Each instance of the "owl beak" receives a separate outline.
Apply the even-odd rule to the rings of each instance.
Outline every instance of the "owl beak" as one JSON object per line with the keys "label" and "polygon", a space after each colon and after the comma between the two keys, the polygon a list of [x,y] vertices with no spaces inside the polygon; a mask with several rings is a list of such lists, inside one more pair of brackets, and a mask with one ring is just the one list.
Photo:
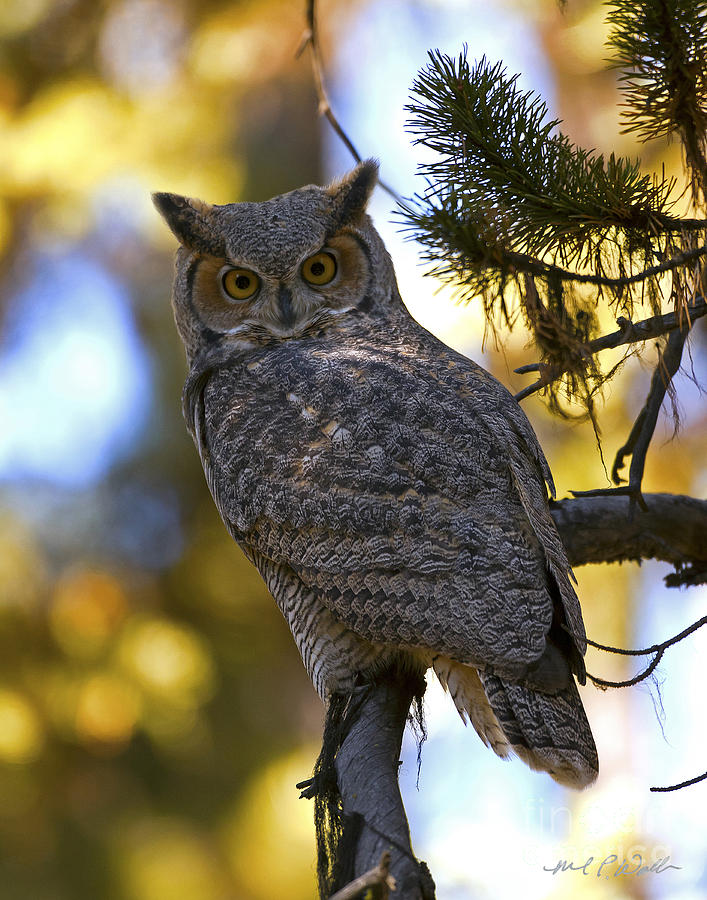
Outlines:
{"label": "owl beak", "polygon": [[292,327],[295,322],[295,315],[292,300],[292,294],[289,288],[282,283],[279,288],[279,294],[278,298],[281,318],[283,323],[286,327]]}

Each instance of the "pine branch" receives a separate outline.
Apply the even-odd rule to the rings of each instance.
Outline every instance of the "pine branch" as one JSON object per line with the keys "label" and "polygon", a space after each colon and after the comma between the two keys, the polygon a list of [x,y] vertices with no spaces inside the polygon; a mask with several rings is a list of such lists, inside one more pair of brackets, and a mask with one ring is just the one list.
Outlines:
{"label": "pine branch", "polygon": [[491,66],[484,58],[472,67],[463,53],[455,60],[437,51],[430,54],[430,62],[414,82],[409,124],[418,142],[440,154],[440,159],[425,166],[430,188],[405,210],[411,225],[422,241],[427,242],[427,218],[431,226],[441,213],[460,222],[468,241],[470,229],[482,236],[479,256],[488,257],[487,247],[498,245],[539,258],[549,253],[551,260],[590,261],[604,241],[625,243],[622,233],[631,231],[636,250],[651,248],[649,237],[682,226],[670,213],[674,180],[641,174],[639,163],[611,154],[608,159],[576,146],[557,129],[560,120],[549,120],[546,104],[533,92],[522,92],[517,86],[517,76],[509,77],[500,63]]}
{"label": "pine branch", "polygon": [[[612,277],[572,271],[542,261],[530,256],[509,251],[503,255],[504,262],[508,269],[547,279],[552,278],[567,282],[619,289],[637,284],[655,276],[683,267],[687,263],[701,258],[707,254],[707,245],[679,253],[661,263],[632,274],[619,277]],[[707,228],[707,220],[695,220],[701,229]]]}
{"label": "pine branch", "polygon": [[550,408],[563,415],[562,396],[580,400],[594,422],[593,397],[607,378],[592,361],[587,346],[601,337],[596,309],[605,297],[618,315],[632,317],[635,303],[647,304],[656,316],[667,301],[675,307],[686,306],[701,289],[700,262],[707,254],[707,219],[679,219],[672,214],[674,180],[642,173],[638,162],[612,155],[606,158],[576,146],[557,129],[558,121],[549,119],[546,104],[533,92],[522,92],[500,64],[469,63],[464,52],[456,60],[435,51],[415,82],[410,123],[418,141],[438,153],[440,158],[424,167],[429,187],[401,208],[408,231],[422,243],[433,274],[455,284],[466,301],[479,295],[490,327],[501,319],[511,329],[518,314],[506,300],[509,285],[520,295],[520,310],[541,354],[544,378],[520,394],[521,398],[547,385]]}
{"label": "pine branch", "polygon": [[[650,340],[668,333],[682,326],[684,322],[693,322],[707,314],[707,301],[701,298],[696,304],[682,308],[677,312],[656,316],[634,323],[625,318],[618,318],[619,330],[596,338],[589,342],[584,351],[587,358],[603,350],[615,348],[619,346]],[[534,363],[518,367],[513,371],[517,374],[524,374],[532,372],[539,372],[541,376],[538,381],[515,394],[515,399],[519,402],[546,386],[561,376],[563,372],[549,365],[542,363]]]}
{"label": "pine branch", "polygon": [[634,132],[642,140],[678,134],[684,146],[687,162],[693,176],[694,185],[707,200],[707,2],[703,0],[644,0],[638,4],[633,0],[611,0],[608,20],[614,26],[608,43],[617,53],[615,64],[627,70],[620,77],[626,97],[624,113],[625,132]]}

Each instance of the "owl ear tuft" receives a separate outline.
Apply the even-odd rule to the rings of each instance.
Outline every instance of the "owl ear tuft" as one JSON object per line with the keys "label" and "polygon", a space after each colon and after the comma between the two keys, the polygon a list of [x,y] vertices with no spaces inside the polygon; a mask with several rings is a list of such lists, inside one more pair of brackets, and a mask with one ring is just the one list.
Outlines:
{"label": "owl ear tuft", "polygon": [[368,159],[360,163],[341,179],[334,182],[328,187],[327,191],[335,202],[335,215],[337,227],[356,220],[364,213],[371,194],[377,182],[379,165],[375,159]]}
{"label": "owl ear tuft", "polygon": [[212,222],[213,207],[205,202],[170,193],[152,193],[152,199],[155,206],[176,238],[188,249],[218,256],[224,255],[223,241]]}

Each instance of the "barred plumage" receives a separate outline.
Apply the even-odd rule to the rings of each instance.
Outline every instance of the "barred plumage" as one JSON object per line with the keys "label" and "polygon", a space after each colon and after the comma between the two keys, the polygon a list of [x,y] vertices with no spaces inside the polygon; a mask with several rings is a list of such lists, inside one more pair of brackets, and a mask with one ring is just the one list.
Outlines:
{"label": "barred plumage", "polygon": [[482,739],[502,757],[511,752],[565,784],[580,788],[596,778],[597,755],[573,676],[584,682],[585,635],[567,558],[549,511],[546,486],[553,481],[528,419],[507,391],[486,371],[438,341],[411,318],[400,299],[390,258],[364,210],[377,173],[369,161],[329,188],[306,187],[266,202],[215,207],[171,195],[156,195],[156,204],[181,242],[173,298],[176,319],[191,367],[184,393],[185,416],[202,458],[209,486],[227,527],[261,573],[290,626],[314,685],[325,700],[395,663],[421,672],[432,665],[462,714],[467,715]]}

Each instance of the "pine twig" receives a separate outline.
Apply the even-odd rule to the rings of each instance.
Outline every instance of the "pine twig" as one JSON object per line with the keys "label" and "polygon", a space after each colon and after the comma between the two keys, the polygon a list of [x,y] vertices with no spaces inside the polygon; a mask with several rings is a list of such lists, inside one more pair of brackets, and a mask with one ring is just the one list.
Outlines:
{"label": "pine twig", "polygon": [[354,880],[330,897],[330,900],[356,900],[363,890],[372,889],[372,896],[379,900],[387,900],[390,890],[395,891],[396,881],[390,874],[391,855],[389,851],[383,851],[380,861],[376,866]]}
{"label": "pine twig", "polygon": [[[607,260],[606,243],[627,248],[632,260],[640,253],[644,259],[653,259],[661,233],[707,228],[707,221],[684,221],[672,216],[674,179],[643,174],[637,161],[624,157],[604,156],[574,145],[558,128],[559,120],[550,120],[546,103],[534,92],[521,92],[515,76],[509,76],[501,63],[492,65],[484,58],[470,65],[466,49],[455,59],[438,51],[430,53],[430,64],[420,72],[413,86],[413,101],[406,107],[412,116],[407,125],[414,133],[416,142],[438,152],[438,158],[423,167],[430,186],[405,213],[408,224],[435,256],[443,255],[449,262],[449,274],[467,274],[476,287],[484,287],[486,270],[493,269],[506,276],[517,262],[520,271],[563,279],[560,271],[544,268],[543,258],[552,253],[553,262],[577,259],[586,263]],[[581,275],[578,280],[596,283],[596,275]],[[513,251],[521,251],[514,261]]]}
{"label": "pine twig", "polygon": [[608,21],[613,27],[608,43],[617,53],[615,64],[624,70],[619,77],[626,99],[623,112],[624,132],[634,132],[641,141],[679,133],[693,182],[693,198],[698,200],[698,191],[707,200],[707,140],[707,37],[705,29],[707,18],[707,4],[702,0],[656,0],[638,4],[631,0],[611,0]]}
{"label": "pine twig", "polygon": [[[503,254],[503,260],[511,267],[538,277],[554,277],[567,282],[620,289],[642,282],[649,278],[676,269],[707,254],[707,244],[675,255],[669,259],[631,275],[614,277],[575,272],[522,253],[508,251]],[[676,230],[688,224],[688,220],[675,220],[672,229],[668,226],[657,228],[663,231]],[[707,227],[707,220],[692,220],[696,229],[703,230]]]}
{"label": "pine twig", "polygon": [[[318,34],[316,12],[316,0],[307,0],[306,13],[306,20],[307,24],[295,57],[300,57],[308,46],[311,52],[312,70],[318,101],[318,114],[325,117],[357,163],[362,162],[362,157],[336,117],[331,106],[326,89],[324,78],[324,72]],[[398,203],[402,202],[400,196],[389,186],[379,179],[378,184]]]}
{"label": "pine twig", "polygon": [[[707,313],[707,301],[701,298],[698,303],[676,312],[656,316],[634,323],[623,317],[617,319],[619,330],[610,334],[601,336],[589,342],[586,346],[586,357],[588,358],[598,352],[627,344],[642,342],[661,336],[682,327],[685,314],[690,324]],[[515,398],[518,402],[533,394],[561,376],[566,371],[544,363],[534,363],[518,367],[513,371],[517,374],[524,374],[532,372],[539,372],[541,377],[538,381],[517,393]]]}
{"label": "pine twig", "polygon": [[618,682],[604,680],[588,674],[593,683],[600,687],[625,687],[632,686],[649,677],[660,662],[666,650],[670,647],[680,642],[703,626],[707,624],[707,615],[695,622],[677,635],[663,642],[641,650],[632,650],[604,645],[587,638],[587,643],[594,648],[615,654],[629,656],[642,656],[655,654],[649,666],[635,677],[626,681]]}
{"label": "pine twig", "polygon": [[671,786],[661,787],[651,787],[650,792],[669,792],[679,790],[703,781],[707,779],[707,771],[701,775],[692,778],[688,780]]}
{"label": "pine twig", "polygon": [[612,469],[612,479],[617,486],[621,480],[619,473],[626,455],[631,455],[631,462],[628,484],[611,489],[600,489],[584,492],[570,492],[575,496],[590,496],[604,493],[627,494],[645,508],[645,504],[641,492],[641,487],[647,452],[652,439],[660,410],[666,393],[669,389],[673,378],[680,366],[683,349],[691,327],[691,322],[687,322],[684,327],[676,328],[671,331],[665,351],[659,354],[659,360],[653,374],[647,399],[633,426],[627,441],[617,452]]}

